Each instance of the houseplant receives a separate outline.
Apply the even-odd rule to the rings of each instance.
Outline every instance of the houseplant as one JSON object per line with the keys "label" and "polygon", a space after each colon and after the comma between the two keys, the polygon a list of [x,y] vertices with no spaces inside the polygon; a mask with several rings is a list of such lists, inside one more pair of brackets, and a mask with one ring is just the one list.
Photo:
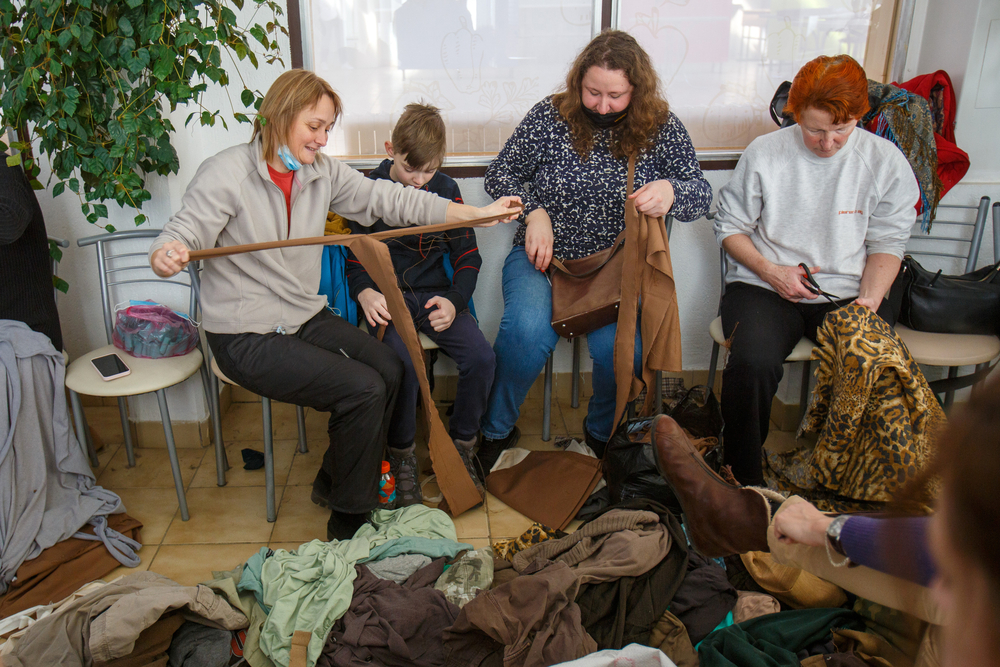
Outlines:
{"label": "houseplant", "polygon": [[[201,103],[210,82],[229,90],[231,69],[239,75],[238,62],[280,61],[277,36],[288,31],[279,22],[284,10],[273,0],[0,0],[0,92],[0,115],[5,126],[27,129],[31,136],[11,144],[21,152],[7,160],[11,165],[21,161],[37,190],[39,167],[30,150],[33,139],[51,168],[50,188],[54,197],[68,190],[78,195],[86,220],[96,224],[107,217],[108,200],[136,210],[136,225],[146,221],[140,207],[151,195],[145,188],[147,175],[177,173],[178,156],[169,139],[175,129],[167,114],[181,104],[194,108],[185,122],[214,126],[217,121],[226,127],[226,116],[218,109],[207,108]],[[239,122],[250,122],[249,114],[260,105],[262,94],[242,85],[239,102],[246,112],[238,111],[232,99],[232,116]],[[244,26],[238,21],[237,11],[244,17]],[[0,152],[8,149],[0,141]]]}

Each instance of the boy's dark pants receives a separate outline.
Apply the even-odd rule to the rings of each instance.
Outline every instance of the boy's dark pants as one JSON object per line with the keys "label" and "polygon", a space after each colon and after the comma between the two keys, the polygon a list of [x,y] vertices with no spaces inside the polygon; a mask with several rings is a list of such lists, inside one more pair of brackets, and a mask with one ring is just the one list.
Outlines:
{"label": "boy's dark pants", "polygon": [[293,334],[206,334],[209,344],[220,368],[229,378],[248,390],[271,399],[331,413],[328,428],[330,444],[313,485],[314,491],[327,500],[333,510],[349,513],[364,513],[378,507],[378,481],[390,418],[403,375],[403,365],[391,349],[324,308]]}
{"label": "boy's dark pants", "polygon": [[[450,420],[449,431],[453,439],[471,440],[478,434],[480,418],[485,411],[495,369],[495,358],[492,348],[481,332],[475,319],[468,310],[458,314],[449,328],[441,332],[435,332],[427,319],[434,310],[423,307],[433,296],[443,296],[445,292],[415,292],[403,291],[404,299],[413,318],[416,329],[425,334],[439,346],[458,366],[459,374],[453,415]],[[416,430],[416,408],[419,391],[419,381],[403,342],[395,328],[390,323],[382,340],[401,358],[405,370],[388,435],[388,442],[391,447],[406,447],[414,441]]]}
{"label": "boy's dark pants", "polygon": [[[784,360],[804,335],[815,342],[818,328],[828,313],[851,302],[853,298],[831,303],[822,297],[796,303],[786,300],[772,290],[746,283],[736,282],[727,285],[721,304],[723,333],[731,343],[723,376],[721,407],[725,425],[723,433],[724,458],[736,479],[744,485],[763,485],[762,447],[768,435],[772,401],[782,377]],[[888,301],[884,299],[876,314],[893,326],[896,319]]]}

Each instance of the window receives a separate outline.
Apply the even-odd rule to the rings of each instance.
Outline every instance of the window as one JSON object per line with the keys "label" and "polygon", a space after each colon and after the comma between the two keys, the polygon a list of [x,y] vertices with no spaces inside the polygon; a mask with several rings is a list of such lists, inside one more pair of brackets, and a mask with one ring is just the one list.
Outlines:
{"label": "window", "polygon": [[698,150],[734,156],[755,137],[774,128],[767,109],[774,90],[804,63],[820,54],[848,53],[866,65],[870,77],[884,80],[892,52],[891,36],[897,0],[513,0],[300,0],[303,64],[327,79],[344,98],[345,112],[325,150],[360,166],[376,162],[404,105],[421,101],[441,108],[448,130],[448,165],[485,165],[504,143],[530,106],[559,89],[574,56],[606,24],[632,33],[651,56],[663,83],[668,100],[689,131]]}

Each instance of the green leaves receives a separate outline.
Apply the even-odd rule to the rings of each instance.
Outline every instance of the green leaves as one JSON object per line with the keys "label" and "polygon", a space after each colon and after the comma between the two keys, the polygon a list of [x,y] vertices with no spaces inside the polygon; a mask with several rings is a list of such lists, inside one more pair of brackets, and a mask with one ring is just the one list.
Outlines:
{"label": "green leaves", "polygon": [[[234,72],[222,63],[247,61],[256,68],[261,56],[268,62],[280,61],[277,33],[288,33],[278,20],[284,11],[274,0],[123,0],[0,0],[0,49],[5,64],[0,73],[0,121],[9,126],[29,125],[39,153],[48,161],[52,174],[49,185],[54,196],[70,191],[80,198],[82,215],[96,225],[108,216],[107,200],[136,210],[135,225],[148,221],[140,208],[151,196],[144,186],[147,175],[177,173],[179,166],[177,154],[169,139],[175,128],[167,115],[179,106],[187,106],[192,119],[205,126],[227,125],[227,116],[249,124],[255,115],[234,107],[225,112],[205,106],[203,97],[212,82],[226,86]],[[239,101],[245,109],[259,109],[263,96],[244,85],[239,75]],[[40,188],[38,166],[23,152],[25,167],[34,188]],[[240,26],[239,15],[254,21],[262,10],[268,14],[258,23]],[[22,154],[7,158],[8,164],[19,164]],[[27,143],[13,147],[25,152]]]}

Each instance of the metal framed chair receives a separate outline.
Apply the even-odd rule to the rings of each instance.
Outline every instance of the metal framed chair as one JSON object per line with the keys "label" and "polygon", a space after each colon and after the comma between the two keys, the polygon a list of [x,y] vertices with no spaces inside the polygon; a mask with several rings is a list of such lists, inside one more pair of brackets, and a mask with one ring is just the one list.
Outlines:
{"label": "metal framed chair", "polygon": [[[197,320],[198,303],[190,280],[184,280],[184,271],[169,279],[161,279],[153,273],[147,258],[148,246],[161,230],[147,229],[96,235],[78,240],[78,247],[95,246],[98,258],[98,271],[107,345],[83,355],[68,365],[65,382],[69,391],[78,439],[87,444],[92,465],[97,465],[97,458],[87,434],[87,424],[79,395],[117,397],[129,467],[135,467],[135,457],[125,397],[155,392],[157,398],[182,520],[188,521],[189,513],[164,389],[176,385],[200,371],[209,406],[213,405],[209,389],[209,378],[200,345],[186,355],[159,359],[144,359],[131,356],[112,345],[115,307],[136,285],[153,283],[159,286],[168,286],[182,295],[187,292],[187,311]],[[92,365],[91,359],[112,353],[124,356],[131,370],[130,375],[109,382],[103,380]],[[184,298],[178,298],[175,303],[182,303]]]}
{"label": "metal framed chair", "polygon": [[[930,382],[931,389],[945,397],[942,403],[946,408],[952,406],[955,390],[974,385],[981,380],[982,373],[1000,353],[1000,337],[989,335],[943,334],[916,331],[897,323],[895,330],[906,346],[914,360],[923,365],[948,367],[948,378]],[[907,249],[908,254],[949,259],[961,262],[966,273],[976,268],[986,221],[990,206],[990,198],[983,196],[977,205],[938,204],[938,214],[960,215],[964,212],[975,212],[973,221],[936,218],[930,230],[938,233],[922,234],[917,226],[911,237]],[[995,260],[1000,248],[1000,207],[994,203],[993,213],[994,223],[993,231]],[[976,372],[962,376],[958,375],[960,366],[975,366]]]}
{"label": "metal framed chair", "polygon": [[[225,449],[221,421],[221,405],[219,399],[219,381],[238,388],[239,384],[230,379],[219,367],[211,351],[207,345],[205,351],[210,371],[207,381],[208,385],[207,393],[210,406],[215,446],[217,477],[217,485],[221,487],[227,485],[226,472],[230,467]],[[271,400],[261,395],[263,428],[262,433],[264,448],[267,522],[276,522],[276,500],[274,474],[273,435]],[[308,453],[304,409],[301,405],[296,407],[298,434],[298,452]],[[189,265],[188,269],[196,298],[200,301],[200,279],[198,270]]]}

